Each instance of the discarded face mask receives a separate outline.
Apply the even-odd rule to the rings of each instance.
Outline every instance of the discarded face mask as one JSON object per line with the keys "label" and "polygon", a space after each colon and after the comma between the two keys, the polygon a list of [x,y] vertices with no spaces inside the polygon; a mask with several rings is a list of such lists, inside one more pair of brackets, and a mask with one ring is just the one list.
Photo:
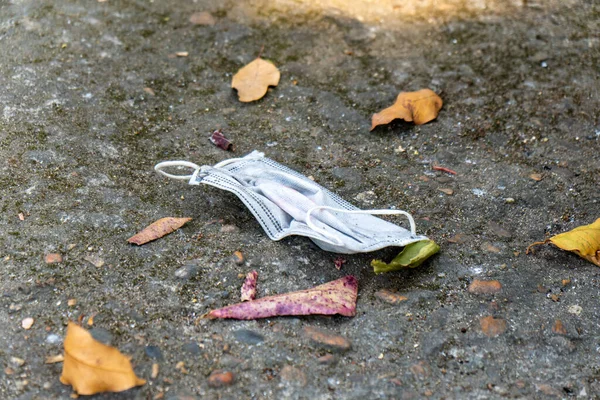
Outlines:
{"label": "discarded face mask", "polygon": [[[324,250],[337,253],[350,254],[374,251],[389,246],[403,246],[428,238],[417,234],[414,220],[409,213],[399,210],[361,210],[341,198],[303,175],[268,158],[262,152],[254,151],[244,157],[228,159],[213,166],[201,166],[185,161],[168,161],[157,164],[154,169],[167,177],[188,181],[192,185],[206,184],[235,193],[252,213],[272,240],[278,240],[291,235],[299,235],[308,237]],[[401,214],[408,218],[411,231],[372,215],[390,215]],[[163,171],[164,167],[191,167],[195,171],[190,175],[174,175]]]}

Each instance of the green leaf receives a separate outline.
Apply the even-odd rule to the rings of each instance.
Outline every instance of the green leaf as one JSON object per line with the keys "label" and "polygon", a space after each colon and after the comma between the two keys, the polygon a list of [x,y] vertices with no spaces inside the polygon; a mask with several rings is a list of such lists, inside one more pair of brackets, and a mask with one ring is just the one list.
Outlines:
{"label": "green leaf", "polygon": [[440,248],[436,243],[430,240],[424,240],[408,244],[389,264],[379,260],[371,260],[371,266],[373,267],[376,274],[408,268],[414,268],[420,265],[431,256],[438,252]]}

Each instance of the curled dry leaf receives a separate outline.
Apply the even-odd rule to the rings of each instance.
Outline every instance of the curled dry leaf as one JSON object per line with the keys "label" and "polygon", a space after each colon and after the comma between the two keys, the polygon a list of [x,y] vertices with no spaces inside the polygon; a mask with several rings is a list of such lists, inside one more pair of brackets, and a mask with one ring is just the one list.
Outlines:
{"label": "curled dry leaf", "polygon": [[189,218],[176,218],[169,217],[165,218],[162,218],[156,221],[141,231],[127,240],[130,243],[140,245],[144,244],[162,237],[178,229],[186,223],[192,220]]}
{"label": "curled dry leaf", "polygon": [[280,79],[280,72],[274,64],[259,57],[239,70],[233,77],[232,82],[232,88],[237,89],[240,102],[249,102],[258,100],[266,94],[269,86],[277,86]]}
{"label": "curled dry leaf", "polygon": [[408,244],[389,264],[379,260],[372,260],[371,265],[373,267],[376,274],[393,271],[406,268],[413,268],[417,267],[430,257],[438,252],[440,248],[436,243],[430,240],[424,240]]}
{"label": "curled dry leaf", "polygon": [[297,315],[330,315],[339,314],[345,316],[354,316],[356,311],[356,304],[358,288],[358,283],[355,277],[351,276],[346,277],[309,289],[272,296],[265,297],[257,300],[240,303],[211,311],[202,317],[211,319],[226,318],[249,320],[276,316]]}
{"label": "curled dry leaf", "polygon": [[63,348],[65,352],[62,374],[60,380],[63,384],[72,386],[74,391],[81,395],[90,395],[103,392],[120,392],[136,386],[143,385],[146,381],[137,377],[132,368],[129,359],[115,348],[103,344],[93,339],[90,333],[73,322],[69,322]]}
{"label": "curled dry leaf", "polygon": [[564,250],[572,252],[600,267],[600,217],[595,222],[589,225],[580,226],[572,230],[552,237],[544,241],[532,243],[527,249],[525,254],[529,254],[532,250],[533,246],[550,243]]}
{"label": "curled dry leaf", "polygon": [[245,280],[242,286],[241,291],[241,302],[255,300],[257,291],[257,283],[258,273],[255,269],[246,275]]}
{"label": "curled dry leaf", "polygon": [[436,118],[443,104],[442,100],[436,93],[429,89],[423,89],[415,92],[401,92],[398,96],[395,103],[391,106],[377,113],[372,116],[372,125],[370,130],[373,130],[376,126],[388,124],[395,119],[403,119],[408,122],[414,121],[415,125],[422,125]]}
{"label": "curled dry leaf", "polygon": [[209,138],[210,142],[222,149],[227,151],[229,150],[233,150],[233,144],[225,137],[221,131],[221,129],[218,129],[213,132]]}

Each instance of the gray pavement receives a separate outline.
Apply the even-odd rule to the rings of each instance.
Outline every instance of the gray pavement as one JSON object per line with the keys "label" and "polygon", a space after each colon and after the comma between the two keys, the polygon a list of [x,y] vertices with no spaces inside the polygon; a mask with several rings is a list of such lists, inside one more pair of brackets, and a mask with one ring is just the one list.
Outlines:
{"label": "gray pavement", "polygon": [[[599,268],[575,256],[548,246],[529,256],[523,251],[531,243],[600,218],[600,9],[597,1],[390,1],[323,2],[261,1],[53,1],[0,1],[0,172],[1,197],[0,262],[0,397],[10,399],[67,399],[73,391],[59,382],[61,364],[44,364],[46,357],[61,353],[67,321],[94,315],[93,336],[131,355],[136,373],[149,383],[124,393],[96,395],[97,399],[395,399],[600,398]],[[373,258],[391,259],[399,249],[389,248],[372,254],[348,255],[340,271],[334,267],[335,254],[324,252],[303,236],[272,242],[237,197],[210,187],[193,187],[158,176],[152,168],[159,161],[179,158],[207,165],[256,150],[318,181],[361,208],[400,208],[414,214],[418,230],[440,244],[441,252],[420,268],[375,276],[369,264]],[[359,297],[356,317],[285,317],[254,321],[210,321],[197,318],[208,310],[238,301],[243,275],[255,268],[259,273],[259,296],[307,288],[351,274],[359,279]],[[440,92],[445,104],[436,120],[421,127],[399,121],[369,133],[371,115],[392,103],[399,92],[423,88]],[[230,86],[232,74],[256,56],[264,45],[263,57],[274,62],[281,71],[281,83],[258,102],[241,104]],[[169,216],[194,218],[183,229],[150,244],[135,248],[125,240],[156,219]],[[217,127],[236,144],[233,154],[213,146],[207,138]],[[498,280],[501,290],[481,295],[468,286],[475,280]],[[233,383],[217,386],[208,376],[219,370],[233,373]],[[211,13],[215,24],[193,25],[188,18],[201,10]],[[338,341],[332,346],[312,338],[316,328]],[[382,300],[382,289],[408,298],[393,304]],[[62,263],[44,262],[49,253],[61,253]],[[438,164],[458,172],[455,176],[431,169]],[[246,259],[242,266],[231,257],[239,249]],[[26,331],[20,323],[29,316],[35,323]],[[154,363],[161,367],[157,378],[150,378]]]}

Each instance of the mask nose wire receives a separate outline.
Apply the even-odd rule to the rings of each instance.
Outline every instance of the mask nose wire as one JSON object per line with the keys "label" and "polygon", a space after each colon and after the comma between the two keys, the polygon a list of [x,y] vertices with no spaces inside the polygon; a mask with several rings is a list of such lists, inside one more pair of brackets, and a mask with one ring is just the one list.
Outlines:
{"label": "mask nose wire", "polygon": [[[186,161],[165,161],[159,163],[155,165],[154,170],[163,175],[172,179],[183,180],[188,180],[188,181],[194,177],[200,171],[201,167],[194,163]],[[181,166],[190,168],[194,169],[194,173],[190,175],[180,175],[170,174],[164,171],[163,172],[163,168],[172,167],[181,167]]]}
{"label": "mask nose wire", "polygon": [[308,227],[331,239],[336,243],[333,244],[341,245],[342,243],[340,239],[334,235],[315,225],[312,220],[312,213],[318,210],[324,209],[336,212],[352,214],[386,215],[405,215],[409,221],[411,233],[416,236],[416,225],[412,216],[412,215],[405,211],[401,210],[382,209],[368,210],[349,210],[326,206],[315,206],[308,210],[306,214],[306,223]]}

